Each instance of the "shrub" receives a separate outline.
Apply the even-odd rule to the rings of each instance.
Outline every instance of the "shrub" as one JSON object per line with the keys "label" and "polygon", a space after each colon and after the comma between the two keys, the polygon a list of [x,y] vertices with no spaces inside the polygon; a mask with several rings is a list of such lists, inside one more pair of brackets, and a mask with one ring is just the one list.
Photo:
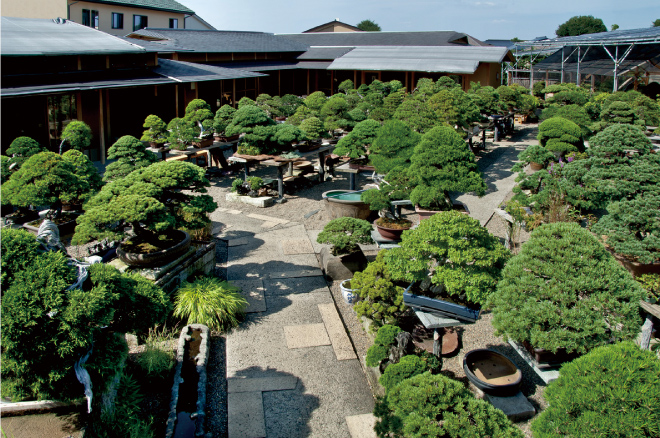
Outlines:
{"label": "shrub", "polygon": [[638,303],[643,293],[627,271],[621,267],[591,233],[574,223],[554,223],[541,226],[532,233],[530,240],[523,245],[520,252],[508,262],[490,302],[494,307],[493,323],[498,333],[519,342],[527,341],[535,347],[555,352],[562,347],[568,352],[584,353],[598,346],[609,343],[613,339],[630,339],[637,335],[640,323],[638,312]]}
{"label": "shrub", "polygon": [[570,104],[561,106],[553,105],[546,107],[542,112],[540,120],[544,121],[553,117],[561,117],[571,121],[579,126],[582,132],[583,137],[588,137],[591,133],[590,125],[592,124],[592,120],[585,109],[583,105]]}
{"label": "shrub", "polygon": [[375,139],[378,132],[381,127],[380,123],[374,120],[368,119],[357,123],[353,130],[347,135],[339,140],[333,153],[342,156],[349,156],[350,158],[357,159],[367,154],[367,149]]}
{"label": "shrub", "polygon": [[100,394],[105,392],[118,371],[120,371],[120,365],[128,355],[128,347],[123,334],[105,331],[100,333],[95,337],[93,349],[92,353],[83,367],[89,372],[92,383],[93,390]]}
{"label": "shrub", "polygon": [[532,430],[537,438],[595,436],[643,438],[660,436],[660,362],[652,352],[642,350],[630,341],[617,344],[599,347],[588,354],[564,365],[561,369],[559,379],[550,383],[544,394],[549,406],[532,423]]}
{"label": "shrub", "polygon": [[1,260],[1,266],[2,290],[6,291],[9,286],[12,282],[15,274],[31,266],[38,255],[38,249],[40,249],[40,245],[36,240],[34,235],[25,230],[20,229],[4,228],[0,234],[1,244],[0,243]]}
{"label": "shrub", "polygon": [[167,131],[165,122],[161,118],[156,115],[151,115],[147,116],[143,125],[144,128],[148,128],[143,132],[143,136],[139,140],[152,143],[156,143],[156,145],[161,145],[167,141]]}
{"label": "shrub", "polygon": [[658,216],[660,209],[660,191],[656,190],[642,193],[632,200],[626,200],[610,203],[607,207],[608,214],[604,216],[592,227],[592,231],[603,239],[615,252],[633,260],[643,263],[655,263],[660,261],[660,222]]}
{"label": "shrub", "polygon": [[146,149],[142,142],[130,135],[127,135],[122,137],[109,148],[108,153],[108,158],[117,160],[107,166],[103,177],[104,181],[111,181],[125,177],[135,169],[146,167],[158,161],[156,155]]}
{"label": "shrub", "polygon": [[385,255],[385,260],[393,278],[397,280],[420,281],[428,277],[430,272],[432,283],[444,285],[448,294],[458,296],[464,295],[470,302],[484,304],[494,290],[508,256],[508,252],[495,236],[491,235],[477,220],[456,211],[438,213],[423,221],[416,229],[404,231],[400,247],[388,251]]}
{"label": "shrub", "polygon": [[77,120],[73,120],[65,127],[61,135],[61,138],[66,140],[69,145],[74,149],[82,151],[88,148],[91,144],[92,132],[90,127],[86,123]]}
{"label": "shrub", "polygon": [[466,146],[464,141],[452,128],[445,126],[438,126],[424,134],[419,144],[415,147],[410,166],[407,171],[415,186],[410,195],[410,199],[413,203],[427,208],[446,209],[451,206],[446,205],[447,192],[453,191],[462,192],[475,192],[479,197],[485,194],[486,186],[482,175],[477,166],[474,155]]}
{"label": "shrub", "polygon": [[403,288],[394,284],[391,279],[391,275],[384,260],[385,251],[380,251],[375,261],[370,263],[364,271],[355,273],[351,283],[352,289],[356,289],[360,300],[353,306],[358,316],[365,316],[373,320],[375,328],[386,324],[396,324],[398,320],[406,311],[406,307],[403,301]]}
{"label": "shrub", "polygon": [[315,140],[319,139],[328,133],[324,130],[323,122],[319,118],[315,117],[309,117],[301,122],[299,128],[305,133],[307,140]]}
{"label": "shrub", "polygon": [[396,120],[389,120],[381,127],[372,143],[370,150],[370,161],[379,173],[385,174],[396,167],[409,165],[415,147],[419,142],[421,138],[420,134],[414,131],[403,122]]}
{"label": "shrub", "polygon": [[523,438],[523,433],[511,423],[503,412],[485,401],[475,399],[471,392],[459,382],[442,375],[432,375],[427,372],[403,381],[389,390],[385,398],[377,402],[374,413],[378,420],[374,429],[379,437],[409,437],[413,438],[432,437],[442,438],[449,437],[481,437],[504,438]]}
{"label": "shrub", "polygon": [[349,254],[359,250],[359,244],[369,244],[373,242],[371,237],[372,225],[365,220],[348,217],[334,218],[326,224],[323,230],[317,237],[317,243],[332,245],[332,254],[336,256],[340,255]]}
{"label": "shrub", "polygon": [[215,133],[223,133],[228,125],[230,124],[236,112],[236,109],[226,104],[218,109],[214,117],[213,126]]}
{"label": "shrub", "polygon": [[542,122],[539,126],[539,133],[537,137],[542,147],[543,145],[548,150],[563,155],[569,152],[584,150],[582,139],[582,132],[579,126],[569,120],[559,117],[554,117]]}
{"label": "shrub", "polygon": [[402,357],[398,363],[388,365],[383,374],[379,379],[379,383],[388,391],[389,390],[404,380],[423,373],[427,370],[426,364],[416,355],[407,355]]}
{"label": "shrub", "polygon": [[39,145],[38,141],[26,136],[22,136],[13,140],[6,152],[6,153],[12,157],[9,160],[9,165],[16,163],[15,171],[29,158],[37,153],[46,151],[47,149]]}
{"label": "shrub", "polygon": [[191,283],[186,283],[179,288],[175,295],[175,303],[174,316],[187,319],[187,324],[203,324],[214,330],[227,331],[239,325],[239,319],[244,313],[247,306],[247,300],[239,293],[240,289],[228,282],[214,277],[203,277]]}
{"label": "shrub", "polygon": [[379,328],[373,344],[368,350],[365,361],[367,366],[374,367],[379,366],[381,362],[389,357],[389,351],[391,346],[394,345],[397,334],[403,331],[397,326],[385,324]]}

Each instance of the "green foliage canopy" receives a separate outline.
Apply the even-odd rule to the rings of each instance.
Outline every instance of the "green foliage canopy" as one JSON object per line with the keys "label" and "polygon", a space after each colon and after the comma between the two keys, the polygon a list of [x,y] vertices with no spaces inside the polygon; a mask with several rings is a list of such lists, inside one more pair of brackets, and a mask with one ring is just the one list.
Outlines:
{"label": "green foliage canopy", "polygon": [[370,32],[376,32],[381,31],[381,27],[373,21],[368,19],[365,19],[360,22],[356,25],[360,30]]}
{"label": "green foliage canopy", "polygon": [[141,141],[131,135],[127,135],[122,137],[109,148],[108,153],[108,158],[117,160],[107,166],[103,177],[104,181],[112,181],[118,179],[123,178],[136,169],[146,167],[158,161],[157,155],[147,150]]}
{"label": "green foliage canopy", "polygon": [[602,19],[596,18],[590,15],[585,16],[575,16],[563,23],[557,28],[556,33],[557,37],[572,36],[577,36],[585,34],[604,32],[607,32],[607,28],[603,23]]}
{"label": "green foliage canopy", "polygon": [[561,117],[553,117],[539,124],[539,130],[538,139],[541,145],[550,151],[559,153],[563,155],[569,152],[579,151],[583,151],[584,147],[582,139],[582,131],[578,125],[568,120]]}
{"label": "green foliage canopy", "polygon": [[165,122],[161,118],[156,115],[151,115],[147,116],[143,125],[144,128],[148,128],[143,132],[143,135],[140,140],[161,145],[166,142],[167,138],[167,131]]}
{"label": "green foliage canopy", "polygon": [[415,147],[421,139],[421,135],[413,130],[406,124],[398,120],[391,120],[386,122],[379,130],[370,148],[370,160],[378,173],[385,174],[396,167],[409,165]]}
{"label": "green foliage canopy", "polygon": [[213,128],[216,133],[223,133],[232,120],[236,111],[237,110],[229,105],[225,104],[218,109],[214,117]]}
{"label": "green foliage canopy", "polygon": [[91,145],[92,133],[91,128],[86,123],[77,120],[73,120],[65,127],[61,135],[62,138],[66,140],[71,147],[80,151],[87,149]]}
{"label": "green foliage canopy", "polygon": [[359,244],[368,244],[373,242],[371,235],[372,227],[370,223],[365,220],[348,217],[334,218],[326,224],[323,230],[317,237],[317,242],[321,244],[328,244],[332,245],[332,253],[335,255],[349,254],[359,250]]}
{"label": "green foliage canopy", "polygon": [[381,124],[375,120],[367,119],[356,124],[354,129],[347,135],[339,140],[335,149],[334,153],[341,156],[349,156],[350,158],[357,159],[367,154],[367,149],[375,139],[381,127]]}
{"label": "green foliage canopy", "polygon": [[12,141],[6,153],[10,156],[9,165],[16,163],[17,167],[13,170],[16,170],[30,157],[40,152],[46,151],[46,148],[42,147],[36,140],[26,136],[21,136]]}

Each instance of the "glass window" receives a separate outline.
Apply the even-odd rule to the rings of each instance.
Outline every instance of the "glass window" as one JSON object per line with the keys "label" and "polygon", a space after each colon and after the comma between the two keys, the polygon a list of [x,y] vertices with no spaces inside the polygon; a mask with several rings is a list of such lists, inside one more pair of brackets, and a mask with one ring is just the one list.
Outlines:
{"label": "glass window", "polygon": [[82,12],[82,24],[85,26],[90,26],[91,24],[90,14],[90,10],[86,9],[83,9]]}
{"label": "glass window", "polygon": [[145,28],[148,26],[148,18],[147,16],[139,15],[133,15],[134,19],[133,28],[134,31]]}
{"label": "glass window", "polygon": [[63,130],[70,121],[77,119],[77,111],[75,94],[66,94],[62,95],[52,96],[47,97],[48,110],[49,134],[51,149],[57,150],[61,141],[61,135]]}
{"label": "glass window", "polygon": [[98,29],[99,27],[99,12],[95,10],[92,10],[91,13],[91,27]]}
{"label": "glass window", "polygon": [[113,11],[112,16],[112,28],[115,29],[123,29],[124,27],[124,20],[123,13],[114,13]]}
{"label": "glass window", "polygon": [[178,29],[178,19],[169,19],[169,28]]}

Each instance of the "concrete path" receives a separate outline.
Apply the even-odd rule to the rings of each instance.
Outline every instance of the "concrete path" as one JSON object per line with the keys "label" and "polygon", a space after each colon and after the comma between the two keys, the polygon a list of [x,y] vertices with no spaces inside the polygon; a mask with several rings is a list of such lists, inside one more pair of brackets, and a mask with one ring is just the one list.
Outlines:
{"label": "concrete path", "polygon": [[227,337],[228,424],[229,438],[283,437],[374,437],[373,400],[369,386],[318,265],[313,246],[303,225],[263,215],[243,214],[240,210],[220,209],[213,214],[213,219],[228,225],[217,236],[228,241],[227,278],[241,288],[249,303],[247,319]]}

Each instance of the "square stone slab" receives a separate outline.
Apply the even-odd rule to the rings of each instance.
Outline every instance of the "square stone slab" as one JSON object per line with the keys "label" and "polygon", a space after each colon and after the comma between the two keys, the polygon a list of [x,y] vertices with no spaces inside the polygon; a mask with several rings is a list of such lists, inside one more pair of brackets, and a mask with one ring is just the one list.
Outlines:
{"label": "square stone slab", "polygon": [[265,288],[262,279],[258,279],[254,280],[234,280],[230,282],[241,289],[241,295],[248,301],[248,305],[246,309],[246,313],[265,312],[267,308],[264,296]]}
{"label": "square stone slab", "polygon": [[256,378],[227,378],[228,388],[228,393],[240,393],[262,391],[260,392],[271,391],[292,390],[296,388],[298,380],[298,378],[294,376],[282,376],[278,377]]}
{"label": "square stone slab", "polygon": [[333,302],[326,304],[319,304],[318,307],[327,331],[332,343],[333,349],[338,360],[343,360],[358,359],[338,313]]}
{"label": "square stone slab", "polygon": [[273,222],[264,222],[263,224],[262,222],[261,228],[267,229],[272,228],[278,225],[279,225],[279,223]]}
{"label": "square stone slab", "polygon": [[282,250],[284,255],[301,254],[307,254],[314,253],[314,249],[309,239],[305,238],[304,239],[300,239],[282,240],[281,243]]}
{"label": "square stone slab", "polygon": [[227,403],[228,405],[228,438],[266,437],[266,432],[262,393],[260,390],[255,392],[228,393]]}
{"label": "square stone slab", "polygon": [[230,247],[246,245],[248,244],[248,239],[244,237],[241,238],[233,239],[227,241],[228,248],[229,247]]}
{"label": "square stone slab", "polygon": [[331,343],[324,324],[305,324],[307,325],[285,326],[284,330],[286,342],[289,349],[312,347],[318,346],[331,345]]}
{"label": "square stone slab", "polygon": [[352,438],[377,438],[374,428],[376,420],[373,414],[369,413],[367,414],[355,415],[346,417],[346,420],[349,431]]}
{"label": "square stone slab", "polygon": [[522,393],[523,392],[518,392],[516,395],[508,397],[501,397],[485,394],[484,399],[491,403],[495,407],[503,411],[511,421],[516,422],[528,419],[534,416],[536,412],[534,407]]}

